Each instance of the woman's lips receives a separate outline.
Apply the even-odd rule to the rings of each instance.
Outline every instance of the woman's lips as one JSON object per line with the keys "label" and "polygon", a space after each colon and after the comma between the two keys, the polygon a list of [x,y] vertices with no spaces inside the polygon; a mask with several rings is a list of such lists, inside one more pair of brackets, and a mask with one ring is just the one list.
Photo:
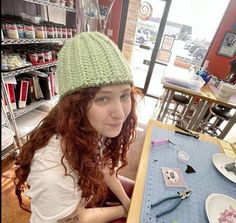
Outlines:
{"label": "woman's lips", "polygon": [[119,124],[108,124],[106,125],[112,128],[119,128],[121,125],[121,123],[117,123]]}

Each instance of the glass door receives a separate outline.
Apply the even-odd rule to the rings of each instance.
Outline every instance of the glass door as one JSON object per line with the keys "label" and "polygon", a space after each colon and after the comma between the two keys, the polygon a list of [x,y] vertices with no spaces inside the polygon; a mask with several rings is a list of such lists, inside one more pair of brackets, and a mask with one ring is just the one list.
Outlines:
{"label": "glass door", "polygon": [[160,97],[163,92],[161,81],[161,76],[167,73],[177,76],[179,75],[184,76],[196,71],[201,67],[208,50],[229,3],[229,0],[174,0],[130,0],[122,51],[129,62],[134,78],[134,85],[142,89],[144,94],[153,97]]}
{"label": "glass door", "polygon": [[154,67],[155,60],[151,59],[156,57],[157,51],[159,47],[168,13],[171,1],[172,0],[140,0],[139,2],[135,0],[129,0],[129,10],[124,38],[122,50],[129,62],[134,78],[135,86],[145,91],[145,84],[148,78],[150,79],[152,71],[149,69]]}
{"label": "glass door", "polygon": [[[176,0],[172,2],[165,28],[161,46],[159,50],[163,56],[158,58],[166,63],[165,69],[159,64],[155,64],[151,78],[147,88],[146,94],[159,97],[161,92],[157,90],[157,83],[161,84],[161,76],[166,73],[170,75],[185,77],[194,73],[202,66],[206,55],[219,25],[222,19],[230,0],[221,0],[217,1],[213,0]],[[170,50],[166,50],[165,38],[174,38]]]}

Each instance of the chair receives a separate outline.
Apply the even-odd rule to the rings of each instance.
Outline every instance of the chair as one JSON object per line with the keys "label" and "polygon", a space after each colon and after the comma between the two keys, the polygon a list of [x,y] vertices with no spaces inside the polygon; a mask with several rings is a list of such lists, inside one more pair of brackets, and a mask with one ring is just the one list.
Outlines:
{"label": "chair", "polygon": [[[220,126],[223,121],[227,121],[231,119],[232,117],[232,116],[229,111],[231,110],[227,108],[222,106],[213,106],[215,107],[211,107],[209,111],[210,112],[208,116],[205,121],[200,126],[200,132],[208,134],[214,137],[219,137],[221,133],[224,130],[220,129]],[[211,117],[212,118],[215,117],[215,119],[213,123],[210,122]]]}
{"label": "chair", "polygon": [[[173,125],[175,123],[178,123],[180,125],[184,124],[182,122],[184,118],[185,114],[186,108],[190,101],[190,98],[184,95],[178,94],[174,94],[173,98],[172,100],[175,105],[173,109],[169,108],[168,109],[166,116],[166,122],[169,119],[173,121]],[[182,106],[182,110],[179,111],[179,106]]]}

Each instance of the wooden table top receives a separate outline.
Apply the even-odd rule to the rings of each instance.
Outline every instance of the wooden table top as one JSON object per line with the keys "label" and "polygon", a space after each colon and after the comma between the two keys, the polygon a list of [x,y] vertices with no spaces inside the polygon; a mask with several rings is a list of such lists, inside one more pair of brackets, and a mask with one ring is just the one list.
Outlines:
{"label": "wooden table top", "polygon": [[236,109],[236,95],[233,95],[229,100],[225,100],[218,97],[217,96],[217,88],[214,87],[209,85],[205,85],[200,88],[200,90],[194,90],[190,89],[175,85],[165,83],[163,86],[166,89],[170,90],[174,90],[184,94],[187,94],[191,96],[199,97],[213,103],[219,104],[224,106]]}
{"label": "wooden table top", "polygon": [[[167,124],[165,124],[159,121],[155,120],[150,120],[147,127],[145,140],[144,143],[141,155],[138,169],[136,177],[134,190],[133,193],[131,200],[131,204],[127,220],[126,222],[129,223],[139,223],[140,221],[141,208],[143,195],[144,191],[144,187],[146,175],[146,173],[148,165],[148,159],[150,151],[150,144],[152,131],[153,127],[157,127],[172,131],[178,130],[175,126]],[[221,149],[220,153],[221,152],[226,151],[222,149],[224,148],[232,148],[232,153],[234,153],[232,145],[225,141],[214,138],[208,135],[200,134],[199,133],[199,138],[200,140],[210,142],[219,145]]]}

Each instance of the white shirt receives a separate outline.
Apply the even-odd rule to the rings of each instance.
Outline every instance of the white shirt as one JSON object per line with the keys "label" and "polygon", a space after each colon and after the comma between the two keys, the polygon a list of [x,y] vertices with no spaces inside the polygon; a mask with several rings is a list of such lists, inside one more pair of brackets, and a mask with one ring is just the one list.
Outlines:
{"label": "white shirt", "polygon": [[62,153],[61,146],[61,140],[54,135],[49,141],[48,145],[36,151],[33,158],[30,168],[30,173],[27,179],[27,181],[30,186],[30,188],[25,194],[31,198],[31,209],[32,213],[30,221],[32,223],[55,223],[59,220],[67,216],[73,212],[76,208],[81,199],[81,191],[77,184],[78,178],[77,174],[70,169],[65,159],[63,161],[67,168],[67,172],[71,174],[74,177],[69,176],[65,176],[65,170],[61,162]]}

